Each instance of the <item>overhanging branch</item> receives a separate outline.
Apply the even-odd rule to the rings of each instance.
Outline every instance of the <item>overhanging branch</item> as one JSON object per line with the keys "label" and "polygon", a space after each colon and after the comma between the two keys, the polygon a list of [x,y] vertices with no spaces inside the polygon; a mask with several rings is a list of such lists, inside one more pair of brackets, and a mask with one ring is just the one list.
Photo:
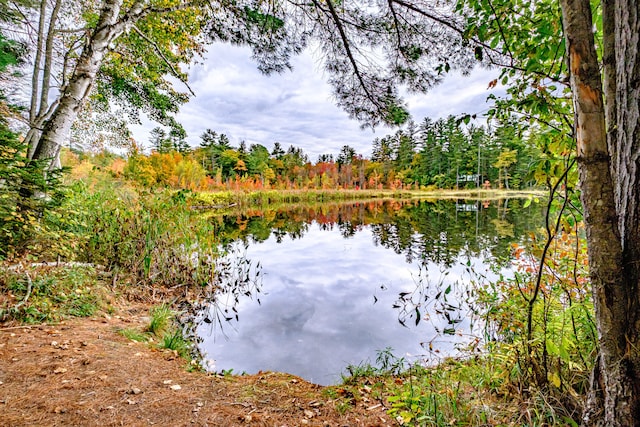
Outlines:
{"label": "overhanging branch", "polygon": [[175,77],[177,77],[187,88],[192,95],[195,96],[194,92],[191,88],[188,83],[175,68],[173,65],[164,54],[158,45],[141,31],[135,24],[132,28],[137,34],[153,47],[156,52],[165,63],[171,70]]}

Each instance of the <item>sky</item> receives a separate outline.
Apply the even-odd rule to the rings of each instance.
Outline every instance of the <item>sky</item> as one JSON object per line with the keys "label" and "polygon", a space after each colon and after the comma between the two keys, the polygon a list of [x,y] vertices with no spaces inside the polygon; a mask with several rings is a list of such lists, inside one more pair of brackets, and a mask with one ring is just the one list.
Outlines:
{"label": "sky", "polygon": [[[302,148],[312,162],[321,154],[337,154],[342,146],[349,145],[355,148],[357,153],[367,156],[371,154],[373,140],[395,132],[395,129],[381,126],[374,129],[361,129],[360,124],[348,118],[348,114],[335,105],[320,63],[308,51],[293,59],[293,71],[267,76],[260,73],[251,58],[250,49],[226,44],[212,45],[202,64],[191,66],[189,84],[196,96],[183,106],[177,118],[187,132],[189,145],[196,147],[200,142],[200,135],[207,129],[226,134],[235,147],[244,139],[248,145],[261,144],[271,150],[277,140],[285,150],[291,145]],[[450,74],[442,83],[427,94],[411,95],[406,98],[411,114],[418,123],[425,117],[437,118],[466,113],[480,115],[489,108],[485,101],[489,94],[488,83],[498,75],[496,70],[475,69],[469,76]],[[149,132],[156,124],[144,120],[142,125],[132,125],[134,139],[149,148]]]}

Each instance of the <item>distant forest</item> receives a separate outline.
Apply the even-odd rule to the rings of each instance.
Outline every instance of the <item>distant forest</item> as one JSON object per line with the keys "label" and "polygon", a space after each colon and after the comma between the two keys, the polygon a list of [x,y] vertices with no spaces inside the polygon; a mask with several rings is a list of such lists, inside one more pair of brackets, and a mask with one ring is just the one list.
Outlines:
{"label": "distant forest", "polygon": [[[412,122],[396,132],[373,140],[370,158],[365,157],[349,145],[344,145],[339,153],[320,155],[313,163],[301,149],[291,144],[286,150],[280,142],[273,142],[271,150],[260,144],[247,145],[243,140],[237,147],[231,144],[230,136],[208,129],[200,136],[200,145],[194,149],[186,143],[186,134],[168,133],[160,127],[153,129],[150,135],[151,155],[146,155],[135,144],[125,159],[106,152],[96,155],[93,161],[114,174],[137,182],[145,186],[164,186],[196,190],[277,188],[302,189],[308,188],[321,189],[349,188],[354,189],[412,189],[495,188],[518,189],[534,186],[533,166],[541,157],[538,145],[529,140],[536,137],[530,130],[524,135],[515,123],[506,123],[488,127],[468,125],[453,115],[445,119],[423,119],[420,123]],[[78,150],[70,152],[65,162],[76,165],[88,158]]]}

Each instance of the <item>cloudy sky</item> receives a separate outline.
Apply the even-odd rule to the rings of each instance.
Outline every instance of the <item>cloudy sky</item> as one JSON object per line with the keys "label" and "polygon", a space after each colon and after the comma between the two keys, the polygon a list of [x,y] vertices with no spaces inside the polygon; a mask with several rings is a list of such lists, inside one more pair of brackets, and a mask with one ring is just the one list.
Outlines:
{"label": "cloudy sky", "polygon": [[[319,63],[309,52],[294,59],[292,72],[267,76],[261,74],[252,60],[250,49],[218,43],[211,47],[204,63],[191,68],[190,84],[196,95],[190,102],[182,107],[178,119],[186,129],[190,145],[197,146],[200,141],[199,136],[208,128],[228,136],[235,147],[244,139],[248,144],[259,143],[271,149],[276,140],[286,149],[290,145],[301,147],[311,160],[315,161],[320,153],[337,154],[343,145],[351,145],[357,152],[366,156],[370,155],[372,140],[395,131],[384,127],[362,130],[357,122],[349,119],[346,113],[333,104],[329,86]],[[487,110],[488,83],[497,75],[496,71],[476,70],[469,76],[449,75],[443,83],[427,94],[413,95],[407,98],[412,115],[417,122],[426,117],[438,118],[462,113],[481,114]],[[147,122],[133,128],[134,138],[148,147],[149,132],[156,124]]]}

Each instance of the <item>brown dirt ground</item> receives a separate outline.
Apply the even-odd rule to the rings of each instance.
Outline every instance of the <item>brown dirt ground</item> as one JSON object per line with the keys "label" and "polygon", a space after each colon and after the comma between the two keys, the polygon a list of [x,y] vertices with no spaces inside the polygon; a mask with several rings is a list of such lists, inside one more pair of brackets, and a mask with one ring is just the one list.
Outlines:
{"label": "brown dirt ground", "polygon": [[141,308],[128,309],[113,316],[103,316],[87,319],[73,319],[54,325],[19,326],[0,323],[0,425],[13,426],[122,426],[228,426],[245,425],[268,426],[382,426],[396,423],[385,413],[385,403],[366,396],[366,389],[351,399],[348,409],[340,411],[344,397],[338,396],[345,390],[339,387],[333,388],[333,393],[324,392],[325,388],[287,374],[266,372],[248,376],[222,376],[200,372],[187,372],[185,362],[170,351],[160,351],[145,343],[132,342],[116,332],[120,328],[144,328],[146,312]]}

